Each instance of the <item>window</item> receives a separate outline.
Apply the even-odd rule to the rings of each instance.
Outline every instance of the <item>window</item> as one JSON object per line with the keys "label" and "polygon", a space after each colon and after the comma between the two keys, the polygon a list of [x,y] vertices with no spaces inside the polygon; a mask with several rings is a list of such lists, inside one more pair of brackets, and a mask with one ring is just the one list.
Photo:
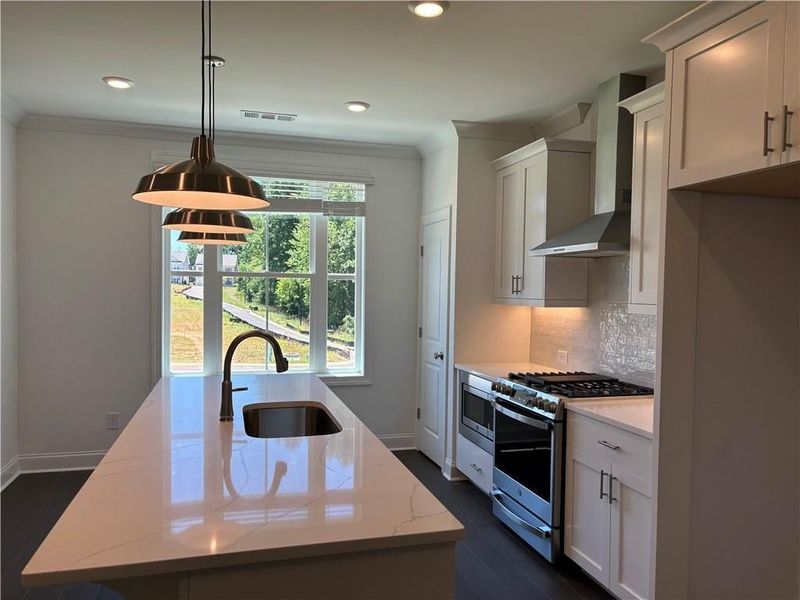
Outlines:
{"label": "window", "polygon": [[[171,374],[220,372],[225,351],[234,337],[253,328],[268,331],[279,340],[291,370],[346,376],[363,375],[363,271],[362,264],[366,184],[362,183],[312,181],[295,179],[254,177],[266,189],[271,205],[266,211],[248,211],[256,231],[248,235],[245,246],[206,247],[181,243],[176,232],[164,231],[165,268],[163,370]],[[261,339],[249,339],[240,345],[233,359],[233,371],[260,372],[275,370],[271,347]]]}

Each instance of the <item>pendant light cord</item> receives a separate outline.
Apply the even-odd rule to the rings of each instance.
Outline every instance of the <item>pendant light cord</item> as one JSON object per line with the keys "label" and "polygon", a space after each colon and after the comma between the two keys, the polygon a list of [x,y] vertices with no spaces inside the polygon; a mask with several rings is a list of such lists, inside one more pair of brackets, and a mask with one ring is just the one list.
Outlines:
{"label": "pendant light cord", "polygon": [[207,0],[208,20],[208,47],[206,56],[208,56],[208,63],[209,95],[208,111],[209,111],[208,119],[209,125],[209,138],[213,139],[214,130],[213,127],[213,107],[214,99],[213,76],[213,66],[212,33],[212,13],[211,0]]}
{"label": "pendant light cord", "polygon": [[201,0],[201,135],[205,135],[205,0]]}

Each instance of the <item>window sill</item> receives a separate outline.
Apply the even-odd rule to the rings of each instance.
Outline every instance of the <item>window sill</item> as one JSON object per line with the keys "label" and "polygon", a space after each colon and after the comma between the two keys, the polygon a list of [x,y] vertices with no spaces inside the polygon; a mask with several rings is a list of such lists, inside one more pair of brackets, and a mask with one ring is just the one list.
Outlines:
{"label": "window sill", "polygon": [[343,374],[339,375],[327,373],[325,374],[319,374],[318,377],[329,387],[365,386],[369,386],[373,383],[365,375],[353,374]]}

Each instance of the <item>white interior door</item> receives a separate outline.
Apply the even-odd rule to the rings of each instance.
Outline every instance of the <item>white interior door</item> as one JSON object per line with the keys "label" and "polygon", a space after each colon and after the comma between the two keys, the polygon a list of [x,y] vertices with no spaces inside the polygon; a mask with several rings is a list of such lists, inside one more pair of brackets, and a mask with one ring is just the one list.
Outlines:
{"label": "white interior door", "polygon": [[441,467],[444,460],[445,446],[445,407],[447,383],[447,364],[448,312],[450,225],[449,212],[443,212],[434,217],[424,218],[421,233],[420,282],[420,315],[419,394],[417,434],[417,444],[419,449]]}

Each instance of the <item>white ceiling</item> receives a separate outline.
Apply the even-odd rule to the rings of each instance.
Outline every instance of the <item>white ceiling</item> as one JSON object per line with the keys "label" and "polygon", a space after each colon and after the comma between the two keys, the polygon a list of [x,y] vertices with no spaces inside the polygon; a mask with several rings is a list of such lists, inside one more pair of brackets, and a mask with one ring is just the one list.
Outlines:
{"label": "white ceiling", "polygon": [[[642,72],[664,64],[657,49],[639,43],[642,37],[695,6],[696,2],[452,2],[450,10],[438,19],[424,20],[411,15],[404,2],[218,2],[214,3],[214,52],[228,59],[217,78],[218,129],[416,145],[450,120],[535,122],[575,101],[592,100],[597,84],[619,72]],[[184,126],[199,126],[199,2],[2,2],[2,91],[29,113]],[[299,113],[293,124],[253,122],[240,118],[239,109]],[[133,78],[135,87],[127,91],[111,90],[100,81],[105,74]],[[343,107],[347,100],[364,100],[373,106],[366,114],[352,114]]]}

